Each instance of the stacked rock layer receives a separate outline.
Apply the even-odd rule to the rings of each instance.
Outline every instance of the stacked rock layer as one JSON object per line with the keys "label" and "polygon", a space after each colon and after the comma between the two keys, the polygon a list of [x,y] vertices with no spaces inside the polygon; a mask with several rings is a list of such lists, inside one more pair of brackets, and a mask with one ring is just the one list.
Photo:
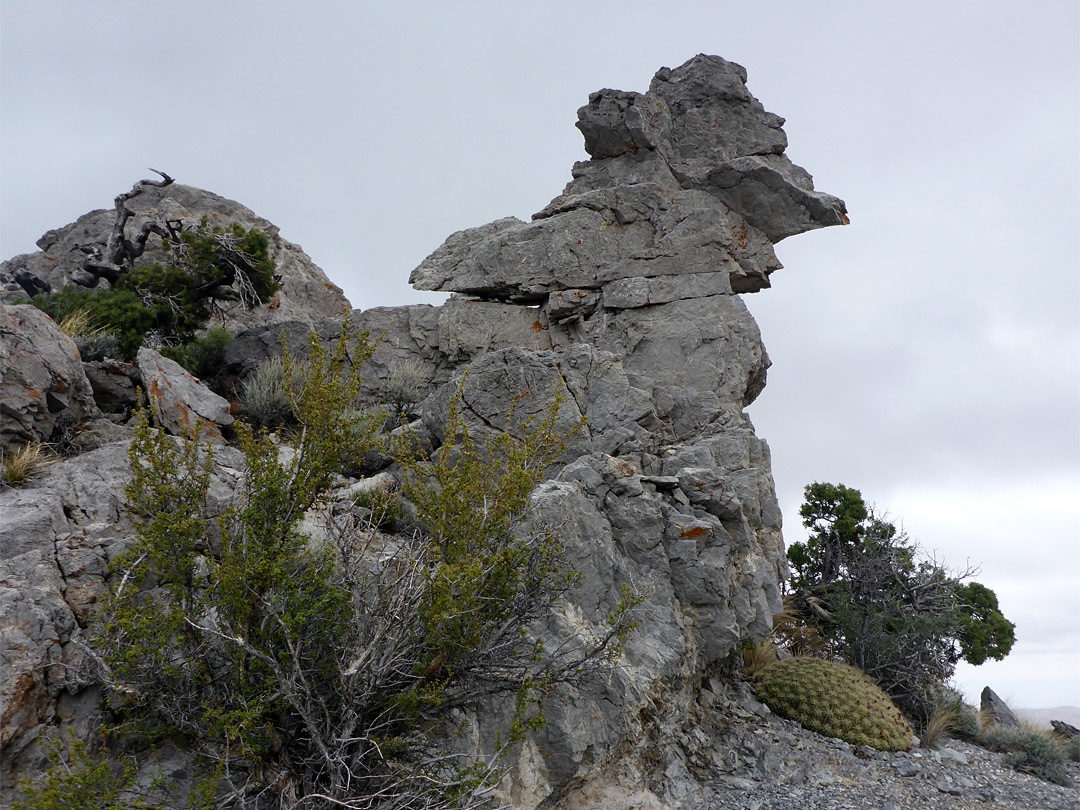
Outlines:
{"label": "stacked rock layer", "polygon": [[[568,434],[584,419],[567,452],[533,496],[532,520],[561,526],[569,564],[582,572],[581,586],[547,622],[552,637],[600,632],[627,585],[645,595],[637,629],[617,667],[581,686],[559,688],[545,703],[546,724],[514,752],[500,792],[516,807],[574,806],[604,794],[608,806],[679,806],[696,795],[689,771],[670,763],[648,790],[625,792],[624,778],[641,779],[655,758],[649,747],[676,727],[692,724],[691,697],[704,672],[737,650],[742,639],[760,639],[770,631],[786,567],[768,446],[755,433],[745,410],[764,388],[769,361],[756,324],[738,294],[762,289],[779,266],[772,244],[802,231],[847,222],[842,201],[814,190],[810,175],[787,160],[782,122],[747,91],[744,69],[717,57],[698,56],[676,69],[659,70],[646,94],[599,90],[577,114],[590,160],[576,164],[566,190],[528,222],[509,218],[454,234],[412,273],[416,288],[456,293],[441,307],[422,305],[356,311],[352,323],[384,337],[365,372],[369,395],[378,396],[394,366],[409,361],[427,383],[415,428],[439,445],[452,393],[463,390],[463,418],[474,433],[510,429],[560,399],[559,421]],[[0,538],[7,583],[0,591],[6,644],[16,678],[4,678],[5,704],[0,740],[25,773],[41,763],[32,741],[46,725],[64,722],[85,729],[97,698],[93,684],[75,679],[77,650],[104,582],[107,561],[131,533],[119,506],[127,441],[122,438],[64,464],[37,490],[0,493]],[[288,268],[278,265],[286,280],[280,305],[233,340],[226,351],[231,374],[239,380],[282,345],[300,346],[310,327],[326,338],[337,334],[336,296],[289,297]],[[493,749],[510,711],[497,704],[462,715],[463,736],[452,744],[476,756]],[[36,254],[8,262],[9,275],[44,266],[47,256]],[[223,499],[238,470],[223,466],[215,479],[216,495]],[[298,249],[283,242],[299,267],[314,267]],[[186,190],[186,211],[199,211],[198,193]],[[107,483],[78,483],[90,468]],[[313,290],[322,283],[316,269],[304,271]],[[37,423],[26,415],[20,439]]]}

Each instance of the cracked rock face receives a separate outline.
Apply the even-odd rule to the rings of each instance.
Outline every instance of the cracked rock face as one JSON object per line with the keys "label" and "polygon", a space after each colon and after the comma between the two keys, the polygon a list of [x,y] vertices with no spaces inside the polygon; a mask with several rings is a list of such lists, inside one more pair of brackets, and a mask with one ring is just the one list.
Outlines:
{"label": "cracked rock face", "polygon": [[[205,216],[211,225],[239,224],[246,228],[258,228],[268,235],[270,256],[282,278],[282,290],[266,305],[250,312],[239,305],[225,303],[225,324],[233,330],[299,319],[311,324],[323,319],[341,316],[348,308],[348,302],[341,291],[299,246],[281,237],[279,228],[238,203],[210,192],[177,183],[162,188],[148,186],[125,204],[135,213],[125,228],[130,239],[138,233],[144,222],[152,219],[160,224],[167,220],[178,221],[186,226],[197,225]],[[37,242],[40,252],[16,256],[0,264],[0,301],[28,298],[35,282],[40,292],[49,287],[54,291],[88,275],[81,265],[85,257],[79,246],[105,246],[116,214],[113,210],[100,209],[87,213],[72,224],[46,232]],[[164,255],[159,237],[152,236],[141,262],[160,261]]]}
{"label": "cracked rock face", "polygon": [[[499,797],[517,807],[678,807],[694,777],[657,753],[655,739],[710,733],[685,720],[704,676],[737,650],[741,639],[760,639],[770,631],[787,568],[767,443],[756,435],[745,409],[763,390],[770,362],[757,326],[739,295],[766,287],[778,267],[773,243],[806,230],[847,222],[843,202],[815,190],[808,174],[788,161],[782,123],[747,91],[744,69],[715,56],[698,56],[678,68],[659,70],[646,94],[601,89],[577,115],[591,160],[576,164],[567,188],[528,223],[510,217],[454,234],[411,273],[415,287],[458,293],[442,306],[381,307],[353,313],[352,325],[383,336],[365,370],[364,395],[387,402],[390,374],[408,364],[422,389],[412,428],[435,448],[445,431],[449,397],[462,390],[461,416],[473,434],[512,431],[559,399],[558,423],[569,447],[533,495],[532,523],[560,526],[569,566],[581,572],[581,584],[537,630],[554,640],[603,632],[627,585],[646,596],[637,616],[639,626],[616,667],[575,687],[559,687],[545,699],[546,725],[511,753]],[[121,455],[86,456],[54,466],[38,489],[0,493],[0,533],[9,567],[3,615],[15,617],[2,638],[22,656],[4,717],[3,742],[30,768],[34,736],[57,716],[61,691],[88,696],[94,687],[49,674],[91,617],[105,562],[129,533],[109,499],[120,497],[126,478],[120,471],[101,477],[101,488],[78,483],[120,464]],[[282,337],[301,355],[309,327],[327,340],[341,333],[341,324],[318,306],[273,322],[255,321],[227,347],[228,372],[240,381],[264,358],[281,353]],[[514,708],[495,701],[463,712],[455,750],[478,757],[495,750]],[[46,253],[102,212],[94,212],[47,241]],[[237,471],[219,467],[216,486],[224,493]],[[73,728],[90,715],[93,699],[71,715]],[[649,777],[621,785],[617,772]],[[278,262],[288,291],[293,267]],[[277,229],[247,211],[244,222]],[[121,454],[122,443],[95,452]]]}
{"label": "cracked rock face", "polygon": [[[701,55],[674,70],[660,69],[646,94],[601,89],[577,112],[591,160],[576,165],[566,190],[528,223],[509,218],[455,234],[412,273],[411,282],[421,290],[441,290],[521,301],[538,301],[550,293],[581,289],[606,291],[612,282],[635,278],[638,290],[649,288],[640,281],[688,274],[716,276],[692,280],[676,297],[689,297],[686,290],[711,284],[718,293],[751,292],[767,285],[769,275],[780,267],[771,245],[795,233],[847,222],[843,201],[815,190],[809,174],[786,159],[783,119],[769,112],[747,91],[745,70],[718,57]],[[655,302],[644,292],[644,303]]]}
{"label": "cracked rock face", "polygon": [[76,345],[46,314],[31,306],[0,306],[0,449],[12,453],[29,442],[50,442],[61,421],[74,424],[100,415]]}
{"label": "cracked rock face", "polygon": [[[431,380],[449,377],[422,406],[424,428],[438,441],[446,414],[445,401],[464,379],[462,416],[474,434],[509,427],[561,396],[559,422],[565,431],[586,417],[554,477],[533,494],[533,520],[560,524],[571,564],[583,574],[582,585],[551,623],[552,635],[598,632],[617,605],[624,584],[648,594],[638,630],[611,676],[581,688],[557,690],[544,708],[548,723],[513,759],[504,795],[517,806],[574,806],[606,794],[605,806],[670,806],[656,794],[624,796],[589,780],[618,761],[639,772],[650,729],[641,719],[661,692],[671,704],[652,723],[669,723],[701,674],[734,652],[743,638],[760,639],[770,631],[787,568],[768,450],[743,411],[764,388],[769,361],[758,328],[739,295],[766,287],[778,263],[772,245],[787,236],[847,221],[843,201],[814,190],[809,174],[786,159],[783,123],[748,92],[743,68],[716,57],[698,56],[676,69],[659,70],[647,94],[599,90],[577,114],[591,160],[575,165],[571,184],[528,223],[510,218],[456,233],[412,272],[415,287],[459,293],[438,311],[438,343],[428,342]],[[499,726],[499,710],[474,716],[475,753],[493,744]]]}

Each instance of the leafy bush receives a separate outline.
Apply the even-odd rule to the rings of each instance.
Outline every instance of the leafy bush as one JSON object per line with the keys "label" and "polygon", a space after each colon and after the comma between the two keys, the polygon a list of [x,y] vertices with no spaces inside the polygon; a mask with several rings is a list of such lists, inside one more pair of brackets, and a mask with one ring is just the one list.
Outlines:
{"label": "leafy bush", "polygon": [[25,782],[19,785],[26,799],[12,803],[13,810],[107,810],[148,807],[136,787],[137,766],[131,760],[119,765],[109,761],[106,757],[93,755],[84,741],[78,740],[72,742],[70,751],[66,752],[58,740],[48,740],[43,744],[52,767],[38,780]]}
{"label": "leafy bush", "polygon": [[961,656],[976,664],[1005,657],[1013,645],[1013,625],[999,611],[994,593],[978,583],[962,584],[972,571],[953,573],[933,559],[920,560],[919,545],[866,506],[859,491],[842,485],[815,483],[807,486],[800,514],[811,533],[806,543],[792,543],[786,551],[793,570],[791,583],[801,607],[802,619],[829,643],[824,654],[833,655],[867,673],[912,717],[927,720],[933,708],[932,692],[948,680]]}
{"label": "leafy bush", "polygon": [[[452,711],[493,695],[512,696],[516,711],[504,747],[543,720],[534,707],[544,690],[579,677],[617,650],[631,627],[632,595],[623,600],[601,637],[572,640],[549,652],[528,630],[576,580],[563,566],[554,530],[524,537],[515,532],[531,492],[560,443],[555,433],[555,409],[516,440],[505,433],[477,446],[454,416],[438,459],[400,453],[409,478],[405,493],[414,501],[426,531],[380,540],[379,554],[366,553],[375,536],[370,527],[329,511],[325,537],[307,537],[299,529],[303,516],[326,494],[337,470],[365,451],[376,431],[373,419],[358,440],[356,420],[339,405],[355,401],[360,381],[344,354],[348,329],[331,352],[313,340],[302,376],[286,355],[284,375],[287,398],[301,425],[292,459],[283,464],[270,434],[237,427],[247,469],[238,497],[219,519],[205,512],[213,466],[212,445],[172,439],[143,420],[130,451],[133,479],[127,494],[137,534],[133,548],[117,561],[112,594],[102,610],[94,651],[122,730],[168,735],[227,768],[247,788],[275,796],[279,806],[394,807],[472,807],[485,803],[485,789],[499,777],[497,757],[472,765],[434,750],[431,733],[448,731]],[[371,345],[361,340],[361,356],[370,355]]]}
{"label": "leafy bush", "polygon": [[912,732],[901,712],[867,675],[845,664],[816,658],[800,657],[777,662],[765,668],[755,678],[755,688],[759,697],[776,714],[799,723],[807,729],[857,745],[866,745],[886,751],[906,750],[910,747]]}
{"label": "leafy bush", "polygon": [[393,530],[401,524],[405,514],[402,499],[399,493],[386,491],[382,489],[375,488],[360,492],[356,497],[353,505],[368,512],[372,524],[381,530]]}
{"label": "leafy bush", "polygon": [[1050,734],[1044,734],[1029,728],[991,724],[980,732],[979,742],[987,748],[1006,754],[1006,762],[1015,769],[1033,774],[1046,781],[1065,786],[1072,785],[1064,768],[1065,755],[1062,749]]}
{"label": "leafy bush", "polygon": [[247,230],[236,224],[227,227],[210,226],[205,218],[196,228],[178,233],[175,240],[165,239],[166,264],[139,264],[123,270],[110,289],[89,289],[68,285],[54,294],[34,296],[33,303],[59,322],[80,312],[91,313],[94,327],[116,335],[118,351],[123,359],[132,360],[148,335],[164,346],[184,345],[194,340],[196,332],[206,324],[220,299],[237,297],[249,307],[268,300],[280,287],[274,276],[274,264],[269,257],[269,243],[265,234],[256,229]]}
{"label": "leafy bush", "polygon": [[72,313],[80,311],[91,311],[96,320],[107,331],[116,335],[118,351],[123,359],[129,360],[133,359],[146,334],[154,330],[156,323],[155,312],[143,303],[136,292],[130,289],[94,290],[69,285],[50,295],[36,295],[32,302],[58,322]]}

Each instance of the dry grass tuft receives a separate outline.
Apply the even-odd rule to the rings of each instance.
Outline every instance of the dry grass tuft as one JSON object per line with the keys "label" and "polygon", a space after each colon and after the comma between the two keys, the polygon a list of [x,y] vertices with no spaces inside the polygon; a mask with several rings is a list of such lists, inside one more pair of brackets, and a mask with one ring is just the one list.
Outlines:
{"label": "dry grass tuft", "polygon": [[6,486],[12,488],[23,486],[31,482],[36,478],[49,466],[59,460],[45,444],[37,442],[28,442],[22,449],[12,453],[6,453],[0,450],[0,481]]}
{"label": "dry grass tuft", "polygon": [[778,645],[786,649],[794,656],[808,655],[813,656],[820,655],[828,646],[828,641],[820,636],[816,628],[808,622],[807,615],[800,605],[794,594],[789,594],[784,597],[782,611],[773,617],[773,629],[772,638],[776,639]]}
{"label": "dry grass tuft", "polygon": [[779,660],[778,648],[771,638],[767,638],[756,644],[745,643],[743,647],[743,671],[748,677],[758,674],[768,666]]}
{"label": "dry grass tuft", "polygon": [[948,738],[950,732],[956,729],[959,722],[959,711],[957,705],[939,705],[933,711],[920,735],[920,745],[924,748],[934,748]]}
{"label": "dry grass tuft", "polygon": [[80,337],[89,338],[105,332],[104,328],[94,326],[94,317],[87,309],[79,309],[62,318],[59,327],[64,334],[72,338]]}

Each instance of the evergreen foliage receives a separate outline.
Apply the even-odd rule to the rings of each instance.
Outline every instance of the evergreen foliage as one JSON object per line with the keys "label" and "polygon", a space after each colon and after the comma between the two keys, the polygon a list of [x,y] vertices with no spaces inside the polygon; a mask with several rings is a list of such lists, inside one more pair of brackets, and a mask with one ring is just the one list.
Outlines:
{"label": "evergreen foliage", "polygon": [[829,644],[825,651],[871,675],[886,692],[913,716],[925,721],[933,708],[932,692],[950,678],[961,656],[974,664],[1005,657],[1013,645],[1013,625],[1000,612],[994,592],[978,583],[962,583],[972,572],[953,573],[933,559],[920,559],[918,545],[899,529],[867,507],[859,491],[842,485],[815,483],[807,486],[800,514],[811,533],[806,543],[791,543],[787,552],[792,571],[791,585],[804,606],[813,601],[821,608],[802,610],[803,619]]}
{"label": "evergreen foliage", "polygon": [[201,380],[211,380],[223,369],[225,362],[225,349],[232,336],[226,329],[212,328],[204,336],[196,338],[188,343],[173,347],[163,347],[160,354],[177,362],[193,375]]}
{"label": "evergreen foliage", "polygon": [[759,697],[772,711],[813,731],[857,745],[865,745],[888,751],[907,750],[911,744],[912,732],[901,712],[867,675],[852,667],[838,662],[806,657],[796,657],[774,663],[766,667],[755,676],[755,688]]}
{"label": "evergreen foliage", "polygon": [[[325,537],[308,537],[300,523],[328,494],[335,475],[372,449],[383,416],[363,417],[341,405],[355,401],[360,382],[347,354],[348,326],[332,350],[313,340],[302,373],[287,354],[283,376],[291,411],[299,422],[290,460],[279,458],[279,437],[241,425],[236,430],[247,468],[236,499],[215,518],[208,502],[214,470],[213,448],[196,434],[181,440],[168,437],[143,416],[130,451],[133,480],[126,494],[137,533],[133,547],[116,561],[112,592],[100,615],[93,650],[117,720],[113,733],[172,739],[222,767],[231,791],[213,806],[233,806],[257,791],[280,807],[479,807],[500,774],[499,753],[544,721],[537,705],[544,691],[584,676],[616,654],[634,625],[630,612],[638,599],[629,593],[598,637],[565,639],[552,651],[533,633],[534,625],[577,580],[563,565],[555,527],[526,534],[518,531],[531,491],[562,444],[555,432],[555,406],[516,438],[502,432],[485,442],[473,442],[454,404],[444,445],[434,459],[415,454],[405,438],[395,450],[407,473],[404,495],[413,502],[424,531],[388,538],[370,520],[325,508]],[[452,733],[451,712],[499,696],[509,696],[516,708],[499,750],[477,763],[439,752],[438,735]],[[364,334],[350,354],[361,362],[373,351]]]}
{"label": "evergreen foliage", "polygon": [[177,232],[177,238],[164,241],[166,260],[164,264],[139,264],[126,269],[110,289],[90,289],[68,285],[54,294],[34,296],[33,303],[58,322],[80,311],[92,314],[94,328],[116,336],[118,351],[123,359],[132,360],[148,335],[164,345],[180,345],[190,343],[212,315],[219,299],[237,297],[248,307],[267,301],[280,287],[274,276],[275,265],[269,256],[269,242],[265,234],[257,229],[248,230],[235,223],[228,227],[212,226],[205,219],[194,229]]}

